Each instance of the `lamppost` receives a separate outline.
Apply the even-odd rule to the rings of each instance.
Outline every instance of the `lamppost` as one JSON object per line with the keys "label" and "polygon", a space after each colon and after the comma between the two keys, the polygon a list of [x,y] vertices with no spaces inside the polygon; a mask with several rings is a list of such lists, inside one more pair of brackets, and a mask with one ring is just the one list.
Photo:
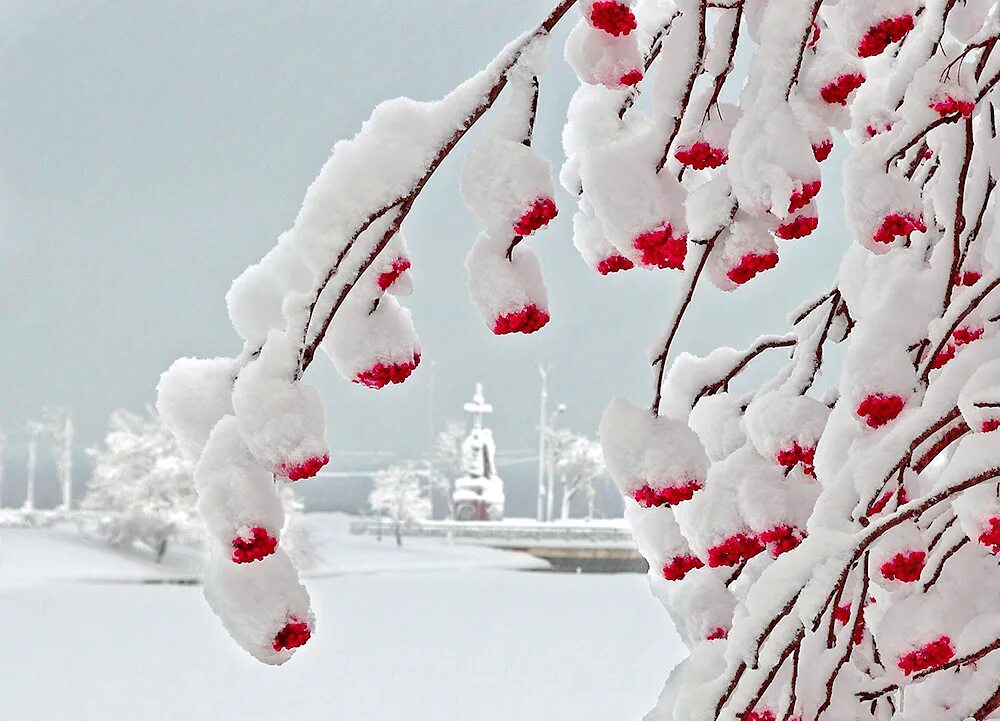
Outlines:
{"label": "lamppost", "polygon": [[536,520],[540,522],[544,521],[546,489],[545,477],[546,473],[546,439],[547,375],[550,367],[544,367],[539,364],[538,368],[541,378],[539,434],[538,473],[537,478],[538,486]]}
{"label": "lamppost", "polygon": [[[554,500],[555,458],[550,451],[546,460],[547,481],[546,482],[546,513],[545,518],[546,522],[551,522],[553,518]],[[554,429],[557,417],[566,411],[566,404],[559,404],[555,411],[550,416],[547,426],[547,430]]]}

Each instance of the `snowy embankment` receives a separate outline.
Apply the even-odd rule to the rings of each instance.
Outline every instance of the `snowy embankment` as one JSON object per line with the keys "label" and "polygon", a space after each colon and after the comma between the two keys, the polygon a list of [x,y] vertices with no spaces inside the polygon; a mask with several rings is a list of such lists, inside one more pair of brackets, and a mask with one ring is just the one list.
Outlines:
{"label": "snowy embankment", "polygon": [[[171,545],[162,562],[157,565],[148,549],[113,549],[106,544],[82,534],[73,526],[64,524],[50,528],[33,528],[0,527],[0,587],[57,581],[106,583],[199,582],[202,576],[203,554],[200,549],[178,544]],[[308,552],[301,552],[306,578],[343,574],[485,568],[534,570],[547,568],[546,562],[527,555],[474,546],[444,543],[437,539],[407,538],[402,549],[397,548],[388,528],[388,535],[382,542],[348,535],[351,516],[334,513],[315,513],[297,517],[293,534],[302,546],[308,544]]]}
{"label": "snowy embankment", "polygon": [[189,575],[198,556],[170,550],[160,568],[139,553],[117,552],[75,537],[69,529],[0,529],[0,611],[7,648],[16,649],[17,661],[0,667],[5,717],[38,721],[97,721],[181,719],[188,721],[235,721],[248,718],[280,718],[292,721],[438,721],[444,717],[472,721],[521,721],[638,719],[654,704],[665,671],[686,653],[669,621],[638,574],[594,575],[519,573],[512,569],[540,563],[531,557],[481,547],[449,545],[437,539],[406,539],[400,551],[391,538],[346,537],[347,518],[316,515],[309,519],[319,558],[306,582],[315,603],[319,632],[294,660],[279,668],[260,665],[232,644],[204,601],[200,587],[139,584],[140,579]]}

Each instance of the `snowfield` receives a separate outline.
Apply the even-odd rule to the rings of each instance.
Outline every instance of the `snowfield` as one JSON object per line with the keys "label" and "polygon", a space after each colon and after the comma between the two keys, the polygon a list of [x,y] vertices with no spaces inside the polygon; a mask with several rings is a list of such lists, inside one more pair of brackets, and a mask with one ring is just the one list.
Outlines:
{"label": "snowfield", "polygon": [[[287,665],[272,668],[256,662],[232,643],[194,585],[139,584],[139,579],[159,577],[154,565],[137,553],[119,552],[75,538],[69,531],[0,529],[0,610],[10,659],[0,671],[5,718],[50,721],[240,720],[249,718],[314,719],[429,721],[510,721],[639,719],[656,702],[666,668],[678,663],[686,653],[668,619],[650,595],[643,575],[572,575],[516,571],[539,563],[526,556],[469,546],[451,546],[432,539],[408,539],[403,550],[372,538],[344,536],[346,518],[316,514],[310,521],[320,556],[305,578],[318,615],[316,637]],[[177,548],[166,557],[164,575],[189,576],[195,554]]]}

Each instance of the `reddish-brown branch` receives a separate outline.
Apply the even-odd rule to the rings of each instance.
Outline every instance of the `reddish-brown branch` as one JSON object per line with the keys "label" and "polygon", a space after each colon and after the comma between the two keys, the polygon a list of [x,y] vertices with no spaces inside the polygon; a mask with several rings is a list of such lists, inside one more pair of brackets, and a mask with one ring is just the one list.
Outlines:
{"label": "reddish-brown branch", "polygon": [[801,651],[801,643],[795,646],[792,658],[792,674],[790,688],[790,693],[787,708],[782,721],[790,721],[794,713],[797,701],[799,670],[799,666]]}
{"label": "reddish-brown branch", "polygon": [[976,711],[972,714],[972,718],[978,721],[985,721],[996,711],[1000,708],[1000,683],[997,688],[988,700]]}
{"label": "reddish-brown branch", "polygon": [[[535,30],[523,40],[520,49],[513,52],[501,70],[496,81],[479,104],[441,148],[429,164],[423,175],[406,194],[395,199],[370,214],[350,235],[350,239],[321,283],[310,306],[300,356],[296,379],[300,378],[311,363],[334,317],[355,284],[396,234],[429,180],[459,142],[487,111],[491,109],[507,84],[509,74],[531,42],[539,37],[549,34],[578,0],[562,0]],[[356,244],[360,236],[377,221],[394,210],[396,214],[386,231],[352,277],[341,284],[341,290],[330,310],[321,320],[317,329],[310,334],[313,324],[315,312],[329,285],[338,274],[343,261]]]}
{"label": "reddish-brown branch", "polygon": [[[975,663],[995,651],[1000,650],[1000,639],[996,639],[979,650],[972,653],[957,657],[946,663],[914,674],[910,681],[912,683],[941,672]],[[877,690],[857,693],[856,697],[863,701],[873,700],[900,688],[899,684],[892,684]]]}
{"label": "reddish-brown branch", "polygon": [[962,416],[959,407],[955,407],[932,424],[913,439],[904,455],[886,476],[882,484],[871,501],[866,508],[866,515],[871,512],[872,505],[880,498],[885,487],[894,476],[903,469],[908,466],[913,455],[920,446],[952,422]]}
{"label": "reddish-brown branch", "polygon": [[850,658],[855,645],[855,639],[860,633],[864,623],[864,608],[867,601],[870,582],[870,570],[869,566],[870,554],[866,552],[862,564],[862,582],[860,592],[857,599],[857,605],[851,617],[854,621],[850,626],[846,647],[844,652],[838,661],[826,684],[826,694],[824,700],[817,711],[816,717],[817,721],[832,703],[834,686],[841,670]]}
{"label": "reddish-brown branch", "polygon": [[971,115],[965,120],[965,153],[962,167],[958,177],[958,183],[956,193],[956,203],[955,218],[952,235],[953,244],[952,251],[952,263],[951,272],[946,280],[943,307],[946,312],[951,302],[954,286],[953,279],[958,275],[962,260],[962,251],[961,236],[965,229],[966,221],[964,206],[965,202],[965,196],[974,147],[973,128],[973,121]]}
{"label": "reddish-brown branch", "polygon": [[[669,35],[674,22],[680,13],[676,11],[657,32],[652,36],[649,48],[644,56],[644,75],[648,73],[654,63],[661,53],[662,49],[663,38]],[[629,92],[620,107],[618,114],[619,120],[623,119],[625,115],[634,104],[640,91],[634,86]]]}
{"label": "reddish-brown branch", "polygon": [[[662,387],[665,374],[667,357],[685,314],[691,303],[698,283],[705,269],[707,262],[716,242],[725,230],[725,226],[717,231],[706,243],[698,264],[689,278],[687,288],[683,291],[683,297],[681,303],[676,312],[663,349],[654,361],[655,377],[654,399],[651,409],[654,415],[658,415],[662,398]],[[730,219],[735,215],[736,209],[734,204]]]}
{"label": "reddish-brown branch", "polygon": [[806,50],[813,34],[813,27],[820,8],[824,0],[814,0],[814,4],[811,13],[811,21],[805,32],[801,41],[797,56],[796,64],[786,87],[785,99],[788,100],[794,87],[798,80],[802,67]]}
{"label": "reddish-brown branch", "polygon": [[705,386],[700,390],[693,400],[692,405],[697,404],[703,397],[716,394],[727,389],[729,384],[755,359],[768,350],[773,349],[794,347],[798,341],[793,335],[778,338],[761,341],[746,351],[740,361],[734,365],[732,369],[716,382]]}
{"label": "reddish-brown branch", "polygon": [[969,427],[965,422],[961,422],[948,430],[914,465],[915,472],[919,474],[923,472],[940,454],[970,431]]}
{"label": "reddish-brown branch", "polygon": [[712,107],[717,105],[724,87],[734,68],[734,59],[738,48],[745,0],[738,0],[732,8],[736,11],[733,28],[730,39],[726,64],[723,70],[715,77],[712,94],[706,106],[703,122],[708,119]]}
{"label": "reddish-brown branch", "polygon": [[670,155],[670,150],[680,131],[688,108],[696,81],[702,70],[705,51],[707,43],[706,27],[707,9],[707,0],[701,0],[698,21],[698,42],[696,52],[695,61],[683,93],[677,117],[674,119],[673,126],[664,145],[663,153],[656,167],[656,173],[661,172],[666,165]]}
{"label": "reddish-brown branch", "polygon": [[800,624],[797,631],[791,642],[785,646],[778,659],[771,667],[767,675],[759,686],[752,699],[747,705],[739,716],[739,718],[744,719],[753,711],[777,676],[786,661],[789,657],[801,644],[805,636],[805,630]]}
{"label": "reddish-brown branch", "polygon": [[[946,333],[941,338],[931,353],[920,376],[921,383],[927,384],[933,360],[946,346],[954,333],[970,314],[980,306],[983,302],[1000,284],[1000,277],[997,277],[986,286],[981,292],[971,299],[963,310],[958,314]],[[951,285],[951,277],[947,282]]]}
{"label": "reddish-brown branch", "polygon": [[948,561],[971,540],[967,536],[963,536],[961,539],[945,552],[930,579],[924,584],[923,589],[925,593],[934,586],[939,579]]}

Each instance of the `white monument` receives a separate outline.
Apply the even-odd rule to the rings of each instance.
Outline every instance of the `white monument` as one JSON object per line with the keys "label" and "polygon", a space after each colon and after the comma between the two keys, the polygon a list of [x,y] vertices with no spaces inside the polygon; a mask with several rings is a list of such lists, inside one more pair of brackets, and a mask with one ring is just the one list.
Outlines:
{"label": "white monument", "polygon": [[453,496],[455,519],[459,521],[497,521],[503,518],[505,499],[502,480],[496,472],[495,457],[495,445],[491,430],[483,427],[483,416],[493,411],[492,406],[484,401],[482,384],[477,384],[473,400],[464,405],[464,410],[473,416],[473,427],[463,443],[463,467],[464,475],[456,480]]}

